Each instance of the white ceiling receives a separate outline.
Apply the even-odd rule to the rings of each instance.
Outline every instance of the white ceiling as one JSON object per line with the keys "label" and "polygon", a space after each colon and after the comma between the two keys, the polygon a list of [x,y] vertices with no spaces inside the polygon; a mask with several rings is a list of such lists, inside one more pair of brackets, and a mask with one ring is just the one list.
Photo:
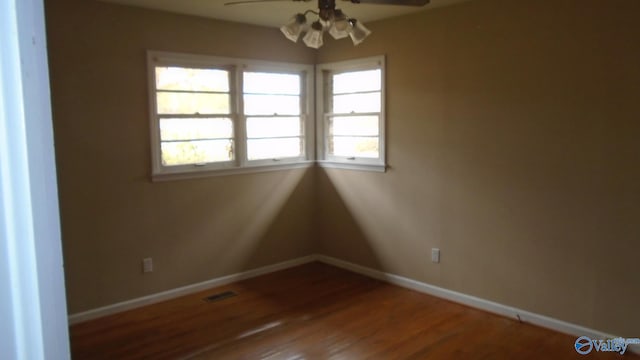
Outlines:
{"label": "white ceiling", "polygon": [[[295,13],[304,12],[305,10],[318,8],[315,1],[305,2],[281,1],[227,6],[223,3],[234,0],[100,0],[102,1],[159,10],[224,20],[273,27],[278,27],[287,22]],[[337,7],[342,9],[344,13],[365,23],[376,20],[393,17],[419,11],[425,11],[435,8],[450,5],[470,0],[431,0],[430,4],[423,7],[362,4],[353,4],[348,1],[341,1],[337,0]]]}

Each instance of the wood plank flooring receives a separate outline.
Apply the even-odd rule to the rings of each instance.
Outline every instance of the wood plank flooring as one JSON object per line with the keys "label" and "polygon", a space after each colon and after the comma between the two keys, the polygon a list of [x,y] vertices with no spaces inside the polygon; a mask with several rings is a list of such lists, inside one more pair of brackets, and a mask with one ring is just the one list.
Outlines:
{"label": "wood plank flooring", "polygon": [[[573,349],[575,337],[522,323],[374,280],[320,263],[312,263],[218,288],[71,326],[72,359],[376,359],[640,359],[632,354],[598,353],[580,355]],[[232,290],[236,296],[213,302],[204,302],[204,297]]]}

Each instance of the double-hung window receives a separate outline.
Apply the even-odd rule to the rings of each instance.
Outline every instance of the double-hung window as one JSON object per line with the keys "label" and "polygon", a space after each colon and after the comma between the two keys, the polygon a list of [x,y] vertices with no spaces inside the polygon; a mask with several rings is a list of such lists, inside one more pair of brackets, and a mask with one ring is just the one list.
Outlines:
{"label": "double-hung window", "polygon": [[309,114],[312,108],[311,84],[313,71],[311,66],[306,65],[157,52],[148,52],[150,96],[152,162],[152,175],[154,179],[249,172],[261,169],[294,167],[309,164],[313,152],[313,133],[307,130],[313,128]]}
{"label": "double-hung window", "polygon": [[252,70],[243,72],[243,101],[247,140],[247,160],[252,161],[266,163],[283,161],[281,159],[298,159],[304,156],[305,150],[304,132],[306,115],[301,112],[303,106],[301,92],[302,83],[299,74],[285,73],[261,72]]}
{"label": "double-hung window", "polygon": [[159,133],[159,148],[161,155],[161,165],[165,167],[199,166],[211,163],[230,164],[235,158],[230,79],[231,70],[222,68],[199,68],[194,66],[184,67],[159,65],[154,67],[156,89],[155,93],[156,103],[155,109],[157,120],[156,129]]}
{"label": "double-hung window", "polygon": [[371,58],[319,65],[316,70],[316,78],[317,118],[322,121],[318,124],[318,141],[321,166],[330,166],[385,171],[385,132],[384,109],[384,56]]}

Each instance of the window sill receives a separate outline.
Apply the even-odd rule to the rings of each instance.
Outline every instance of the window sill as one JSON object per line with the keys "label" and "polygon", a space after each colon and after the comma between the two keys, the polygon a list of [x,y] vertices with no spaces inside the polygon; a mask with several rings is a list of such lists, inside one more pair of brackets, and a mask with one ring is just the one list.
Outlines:
{"label": "window sill", "polygon": [[322,160],[316,162],[319,167],[324,168],[333,168],[351,170],[367,171],[376,172],[386,172],[387,166],[383,164],[375,164],[351,163],[332,161]]}
{"label": "window sill", "polygon": [[222,176],[242,174],[258,173],[263,172],[293,169],[302,168],[308,168],[313,166],[315,162],[313,161],[305,161],[301,162],[272,165],[258,165],[243,167],[198,171],[174,173],[168,173],[152,174],[152,182],[159,182],[186,179],[193,179],[218,176]]}
{"label": "window sill", "polygon": [[344,162],[321,160],[323,161],[307,161],[292,163],[272,165],[257,165],[244,167],[196,171],[190,172],[168,173],[152,174],[152,182],[160,182],[176,180],[191,179],[220,176],[259,173],[263,172],[285,170],[303,168],[309,168],[315,165],[322,168],[331,168],[349,170],[376,172],[386,173],[387,166],[379,164],[346,163]]}

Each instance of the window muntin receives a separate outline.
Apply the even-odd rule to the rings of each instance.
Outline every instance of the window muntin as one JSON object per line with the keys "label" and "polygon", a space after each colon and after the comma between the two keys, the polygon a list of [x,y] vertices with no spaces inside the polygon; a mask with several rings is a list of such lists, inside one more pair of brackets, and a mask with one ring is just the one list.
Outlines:
{"label": "window muntin", "polygon": [[190,164],[204,164],[214,162],[229,161],[233,159],[233,144],[232,140],[190,140],[188,141],[178,141],[162,142],[161,147],[163,166],[170,166]]}
{"label": "window muntin", "polygon": [[246,115],[300,115],[300,96],[269,94],[245,94],[244,99],[244,111]]}
{"label": "window muntin", "polygon": [[230,90],[230,85],[229,71],[218,69],[194,68],[189,68],[174,66],[156,66],[155,70],[156,78],[156,89],[161,90],[172,90],[212,92],[217,92],[228,93]]}
{"label": "window muntin", "polygon": [[343,73],[338,73],[333,75],[333,89],[334,93],[341,94],[374,91],[381,91],[382,87],[381,76],[381,69],[372,69],[374,70],[351,71]]}
{"label": "window muntin", "polygon": [[159,115],[192,114],[230,114],[230,99],[228,94],[193,93],[171,91],[157,91],[157,111]]}
{"label": "window muntin", "polygon": [[345,113],[354,113],[377,112],[381,111],[381,69],[373,69],[375,70],[353,71],[332,74],[331,85],[332,96],[331,103],[333,104],[332,111],[334,114]]}
{"label": "window muntin", "polygon": [[172,166],[190,164],[200,164],[229,161],[233,161],[233,121],[229,118],[160,118],[162,166]]}
{"label": "window muntin", "polygon": [[230,114],[230,87],[229,70],[193,68],[170,66],[155,66],[157,108],[156,110],[159,115],[166,114]]}
{"label": "window muntin", "polygon": [[243,89],[246,94],[271,94],[294,95],[301,95],[301,87],[300,76],[297,74],[273,73],[267,72],[262,72],[248,71],[244,73],[244,85]]}
{"label": "window muntin", "polygon": [[247,134],[249,138],[266,138],[287,137],[299,137],[302,131],[300,117],[249,117],[247,120]]}
{"label": "window muntin", "polygon": [[371,93],[364,93],[354,94],[338,95],[334,94],[332,99],[333,107],[332,112],[339,114],[357,113],[380,112],[381,106],[380,92],[373,92]]}
{"label": "window muntin", "polygon": [[375,158],[379,158],[379,116],[373,115],[350,115],[348,116],[332,116],[328,126],[330,126],[328,143],[329,149],[329,153],[337,156],[352,157]]}

